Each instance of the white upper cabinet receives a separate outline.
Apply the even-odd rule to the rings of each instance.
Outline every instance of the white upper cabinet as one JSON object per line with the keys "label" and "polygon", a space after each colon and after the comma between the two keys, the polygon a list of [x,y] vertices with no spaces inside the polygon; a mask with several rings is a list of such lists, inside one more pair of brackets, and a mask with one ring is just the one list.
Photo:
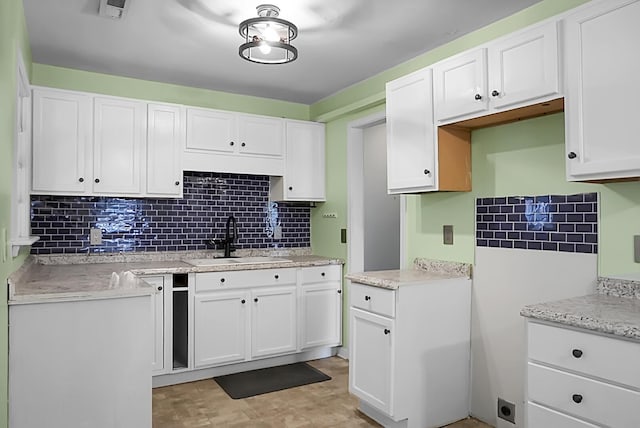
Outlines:
{"label": "white upper cabinet", "polygon": [[186,143],[184,153],[184,170],[255,174],[260,175],[282,175],[284,171],[284,125],[283,119],[270,117],[244,114],[207,109],[187,108]]}
{"label": "white upper cabinet", "polygon": [[95,97],[94,102],[94,179],[93,189],[95,193],[104,194],[127,194],[134,195],[142,193],[142,179],[147,167],[143,164],[146,136],[146,103],[119,99]]}
{"label": "white upper cabinet", "polygon": [[240,114],[238,117],[238,138],[240,143],[238,151],[244,154],[264,156],[283,157],[284,153],[284,128],[282,119]]}
{"label": "white upper cabinet", "polygon": [[186,150],[191,150],[224,153],[231,153],[235,152],[236,126],[236,115],[232,113],[214,110],[210,110],[193,108],[187,108],[187,127]]}
{"label": "white upper cabinet", "polygon": [[484,47],[468,51],[440,62],[434,65],[434,87],[436,120],[440,123],[449,123],[528,105],[558,97],[560,93],[559,74],[557,23],[554,21],[520,31],[491,43]]}
{"label": "white upper cabinet", "polygon": [[640,87],[637,83],[640,72],[640,57],[637,53],[640,36],[640,2],[627,0],[612,0],[593,3],[566,18],[565,23],[566,93],[565,98],[566,162],[567,179],[571,181],[615,179],[640,176],[640,149],[637,126],[639,116],[638,103],[640,96]]}
{"label": "white upper cabinet", "polygon": [[466,52],[453,58],[443,61],[434,65],[434,87],[437,119],[441,121],[486,111],[488,107],[488,100],[486,96],[487,80],[486,49],[482,48]]}
{"label": "white upper cabinet", "polygon": [[178,197],[182,194],[182,168],[181,157],[184,139],[184,115],[182,106],[167,105],[115,97],[97,96],[93,94],[45,88],[35,88],[33,102],[32,193],[37,194]]}
{"label": "white upper cabinet", "polygon": [[426,68],[387,83],[386,88],[387,166],[387,185],[389,194],[437,191],[471,191],[470,156],[470,132],[462,130],[454,130],[436,129],[433,118],[432,77],[432,69]]}
{"label": "white upper cabinet", "polygon": [[290,120],[285,120],[286,145],[285,168],[284,176],[271,177],[271,200],[278,201],[325,201],[325,125],[321,123]]}
{"label": "white upper cabinet", "polygon": [[398,193],[404,191],[428,191],[437,189],[437,164],[436,160],[437,154],[436,134],[433,119],[432,82],[432,69],[424,69],[388,83],[386,87],[387,141],[387,185],[390,193]]}
{"label": "white upper cabinet", "polygon": [[488,89],[492,107],[499,109],[510,108],[517,104],[559,93],[558,42],[557,22],[551,22],[546,24],[503,39],[489,46],[488,55],[489,84]]}
{"label": "white upper cabinet", "polygon": [[33,105],[32,190],[35,193],[81,194],[91,187],[90,162],[91,164],[92,99],[89,95],[52,90],[33,89]]}
{"label": "white upper cabinet", "polygon": [[181,160],[184,135],[184,109],[179,106],[156,104],[149,104],[147,114],[147,193],[160,196],[182,197],[182,164]]}

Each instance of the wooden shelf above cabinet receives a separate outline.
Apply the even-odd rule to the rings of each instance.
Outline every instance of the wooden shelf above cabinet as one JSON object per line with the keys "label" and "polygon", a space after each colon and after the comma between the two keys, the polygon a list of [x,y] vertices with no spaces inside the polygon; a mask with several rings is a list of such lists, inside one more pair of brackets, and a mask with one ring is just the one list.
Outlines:
{"label": "wooden shelf above cabinet", "polygon": [[564,111],[564,98],[556,99],[502,112],[454,123],[446,126],[450,128],[456,128],[470,130],[506,124]]}

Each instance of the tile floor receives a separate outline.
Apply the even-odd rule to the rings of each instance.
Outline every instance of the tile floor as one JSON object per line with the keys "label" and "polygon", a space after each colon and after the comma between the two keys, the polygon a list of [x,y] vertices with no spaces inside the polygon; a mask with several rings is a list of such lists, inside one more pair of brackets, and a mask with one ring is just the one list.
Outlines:
{"label": "tile floor", "polygon": [[[212,379],[153,389],[153,428],[193,428],[226,427],[237,428],[241,427],[260,428],[326,428],[333,427],[348,428],[381,426],[357,410],[357,399],[348,393],[348,361],[335,357],[308,362],[333,378],[329,381],[323,382],[238,400],[232,400]],[[467,419],[448,426],[447,428],[490,428],[485,424],[473,419]]]}

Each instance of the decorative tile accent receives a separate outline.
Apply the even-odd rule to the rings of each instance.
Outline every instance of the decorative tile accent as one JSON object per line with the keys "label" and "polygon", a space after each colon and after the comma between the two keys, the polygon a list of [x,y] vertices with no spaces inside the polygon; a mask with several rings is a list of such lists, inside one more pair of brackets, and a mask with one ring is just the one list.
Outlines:
{"label": "decorative tile accent", "polygon": [[[280,203],[269,211],[269,176],[184,172],[184,199],[146,199],[99,197],[31,196],[32,216],[31,221],[32,233],[41,239],[32,246],[31,254],[68,254],[133,251],[137,252],[206,250],[206,241],[224,238],[226,221],[229,215],[234,215],[237,220],[239,238],[236,244],[237,249],[310,247],[310,207]],[[103,245],[89,246],[89,229],[93,227],[103,229]],[[275,234],[266,231],[274,214],[277,209],[277,220],[281,228],[281,239],[274,239]]]}
{"label": "decorative tile accent", "polygon": [[489,198],[477,198],[476,203],[476,246],[552,251],[589,253],[597,254],[598,238],[598,200],[597,193],[570,195],[520,196]]}

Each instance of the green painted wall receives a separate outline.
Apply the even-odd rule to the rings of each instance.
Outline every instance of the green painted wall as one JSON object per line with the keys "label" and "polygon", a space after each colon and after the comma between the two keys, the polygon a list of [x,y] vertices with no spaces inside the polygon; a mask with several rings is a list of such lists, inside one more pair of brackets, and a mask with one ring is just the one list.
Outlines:
{"label": "green painted wall", "polygon": [[[26,29],[22,0],[0,0],[0,7],[0,185],[0,232],[6,229],[6,237],[10,236],[11,218],[10,205],[13,170],[13,152],[15,113],[17,58],[17,50],[21,50],[29,73],[31,65],[31,56]],[[0,298],[0,428],[8,426],[7,419],[8,355],[8,319],[7,292],[3,291]],[[24,251],[17,259],[12,259],[9,252],[5,261],[0,258],[0,279],[2,284],[6,284],[8,275],[20,266],[27,255]],[[0,242],[0,254],[4,254],[8,250],[5,242]]]}
{"label": "green painted wall", "polygon": [[304,120],[309,120],[309,106],[302,104],[196,88],[92,72],[33,63],[32,84],[57,88],[83,91],[162,102],[175,103],[201,107]]}

